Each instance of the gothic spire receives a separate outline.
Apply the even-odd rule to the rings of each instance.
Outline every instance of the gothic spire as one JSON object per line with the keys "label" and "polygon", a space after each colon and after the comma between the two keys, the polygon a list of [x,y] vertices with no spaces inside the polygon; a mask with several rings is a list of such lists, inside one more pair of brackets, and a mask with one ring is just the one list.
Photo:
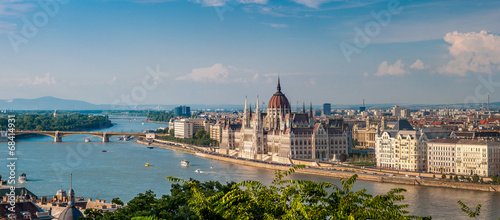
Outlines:
{"label": "gothic spire", "polygon": [[313,116],[312,102],[310,102],[310,115],[311,119],[312,119],[314,115]]}
{"label": "gothic spire", "polygon": [[246,116],[248,106],[247,102],[247,98],[245,95],[245,100],[244,113]]}
{"label": "gothic spire", "polygon": [[259,103],[259,97],[257,96],[256,110],[256,113],[259,113],[260,112]]}
{"label": "gothic spire", "polygon": [[68,193],[69,198],[68,201],[68,207],[74,207],[75,205],[75,194],[73,189],[72,188],[72,173],[70,174],[71,178],[70,176],[71,181],[70,184],[70,189]]}
{"label": "gothic spire", "polygon": [[277,92],[281,92],[280,80],[280,76],[278,74],[278,81],[277,88]]}

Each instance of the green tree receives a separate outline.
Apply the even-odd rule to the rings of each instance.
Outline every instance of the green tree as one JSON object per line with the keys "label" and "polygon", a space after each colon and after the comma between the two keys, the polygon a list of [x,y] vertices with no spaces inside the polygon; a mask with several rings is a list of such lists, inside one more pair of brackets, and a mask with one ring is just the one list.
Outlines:
{"label": "green tree", "polygon": [[195,139],[203,139],[205,137],[206,133],[207,132],[203,129],[199,129],[194,136]]}
{"label": "green tree", "polygon": [[497,175],[493,175],[491,178],[493,184],[498,183],[499,180],[497,179],[499,179]]}
{"label": "green tree", "polygon": [[442,179],[446,179],[446,175],[444,173],[442,176]]}
{"label": "green tree", "polygon": [[[405,198],[400,193],[407,190],[401,189],[393,189],[383,195],[373,196],[366,193],[366,189],[356,192],[351,190],[358,175],[354,175],[348,179],[341,179],[342,185],[338,187],[328,182],[317,182],[306,180],[287,180],[283,178],[294,172],[295,167],[286,172],[276,171],[276,176],[271,185],[267,186],[258,181],[244,181],[234,185],[228,193],[218,193],[209,197],[201,191],[191,182],[171,177],[167,179],[174,182],[181,182],[192,187],[192,197],[189,203],[191,208],[199,219],[330,219],[405,219],[415,217],[409,215],[404,209],[408,205],[398,205]],[[332,193],[327,193],[332,190]]]}
{"label": "green tree", "polygon": [[123,201],[122,201],[117,197],[115,198],[113,198],[111,202],[112,203],[123,206],[124,205]]}
{"label": "green tree", "polygon": [[77,219],[82,220],[91,220],[102,219],[103,217],[103,212],[104,211],[100,210],[87,209],[84,211],[85,217],[80,217]]}
{"label": "green tree", "polygon": [[456,174],[454,177],[455,182],[456,181],[458,181],[458,176]]}
{"label": "green tree", "polygon": [[341,154],[340,154],[339,158],[340,162],[345,162],[347,159],[347,155],[343,153]]}
{"label": "green tree", "polygon": [[476,174],[475,173],[472,177],[472,182],[473,182],[477,183],[479,180],[480,179],[478,175]]}
{"label": "green tree", "polygon": [[354,146],[354,147],[359,145],[359,141],[356,139],[352,138],[352,146]]}
{"label": "green tree", "polygon": [[458,203],[461,207],[461,210],[465,213],[466,213],[468,217],[474,218],[478,216],[479,216],[480,212],[481,204],[478,204],[474,210],[473,210],[466,205],[460,200],[459,199]]}

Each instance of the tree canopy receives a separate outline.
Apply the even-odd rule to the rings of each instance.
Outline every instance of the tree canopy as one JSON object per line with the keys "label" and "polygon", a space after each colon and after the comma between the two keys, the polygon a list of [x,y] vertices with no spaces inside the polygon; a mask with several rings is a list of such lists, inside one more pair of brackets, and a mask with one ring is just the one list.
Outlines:
{"label": "tree canopy", "polygon": [[133,199],[125,206],[112,213],[107,211],[98,216],[88,217],[83,219],[107,219],[111,220],[138,219],[265,219],[380,219],[430,219],[430,217],[422,217],[410,215],[405,209],[409,205],[399,204],[405,199],[400,193],[407,191],[401,188],[392,189],[385,194],[374,196],[366,193],[366,189],[353,192],[352,187],[356,180],[357,175],[341,180],[341,185],[337,186],[328,182],[316,182],[308,180],[295,180],[285,179],[289,175],[294,173],[296,168],[300,168],[304,166],[297,166],[287,171],[276,171],[272,184],[268,186],[258,181],[249,180],[238,183],[234,182],[223,184],[216,181],[202,182],[193,179],[185,180],[173,177],[166,177],[172,183],[171,195],[164,195],[159,199],[151,190],[139,195]]}
{"label": "tree canopy", "polygon": [[[54,131],[58,130],[62,131],[73,130],[71,131],[80,130],[86,130],[104,128],[112,126],[111,122],[107,116],[94,115],[90,115],[78,113],[73,113],[61,114],[55,117],[50,113],[30,113],[26,114],[16,114],[15,121],[15,125],[17,130],[41,130]],[[6,129],[8,125],[8,121],[6,117],[2,117],[0,120],[0,125],[2,129]]]}

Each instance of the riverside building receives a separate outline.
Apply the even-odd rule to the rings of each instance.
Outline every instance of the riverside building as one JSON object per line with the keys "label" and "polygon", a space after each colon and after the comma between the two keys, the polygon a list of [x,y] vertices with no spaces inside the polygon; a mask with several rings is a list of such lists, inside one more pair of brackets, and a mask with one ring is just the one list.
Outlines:
{"label": "riverside building", "polygon": [[377,167],[403,170],[414,171],[427,171],[427,163],[425,142],[428,140],[426,135],[421,130],[415,130],[409,122],[405,119],[399,119],[393,128],[385,130],[382,132],[377,132],[375,139],[375,154],[377,163]]}
{"label": "riverside building", "polygon": [[478,176],[487,177],[494,175],[500,175],[500,142],[496,141],[474,139],[470,140],[462,139],[438,139],[427,142],[428,153],[429,171],[427,172],[444,174],[451,173],[459,175],[472,175],[477,174]]}
{"label": "riverside building", "polygon": [[230,123],[226,120],[222,130],[219,153],[228,155],[257,160],[290,164],[292,159],[321,160],[331,160],[343,154],[348,154],[351,146],[351,135],[347,125],[343,124],[343,120],[335,120],[331,119],[326,122],[321,123],[314,120],[314,115],[311,104],[308,114],[305,109],[305,106],[301,112],[292,113],[289,101],[286,96],[282,93],[279,78],[278,79],[277,91],[271,98],[268,104],[266,113],[261,111],[258,98],[255,106],[255,113],[251,110],[246,99],[243,116],[240,123]]}

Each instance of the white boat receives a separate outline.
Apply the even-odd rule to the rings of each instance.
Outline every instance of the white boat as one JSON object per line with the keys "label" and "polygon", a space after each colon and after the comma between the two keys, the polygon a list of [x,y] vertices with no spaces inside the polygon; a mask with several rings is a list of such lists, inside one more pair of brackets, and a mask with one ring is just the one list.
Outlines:
{"label": "white boat", "polygon": [[187,167],[188,165],[189,167],[189,161],[185,160],[181,161],[181,166]]}
{"label": "white boat", "polygon": [[91,139],[87,138],[86,137],[85,142],[90,142],[90,140]]}
{"label": "white boat", "polygon": [[18,179],[19,183],[23,183],[27,182],[26,175],[25,173],[22,173],[20,174]]}
{"label": "white boat", "polygon": [[195,172],[197,173],[201,173],[201,170],[200,169],[196,169]]}

